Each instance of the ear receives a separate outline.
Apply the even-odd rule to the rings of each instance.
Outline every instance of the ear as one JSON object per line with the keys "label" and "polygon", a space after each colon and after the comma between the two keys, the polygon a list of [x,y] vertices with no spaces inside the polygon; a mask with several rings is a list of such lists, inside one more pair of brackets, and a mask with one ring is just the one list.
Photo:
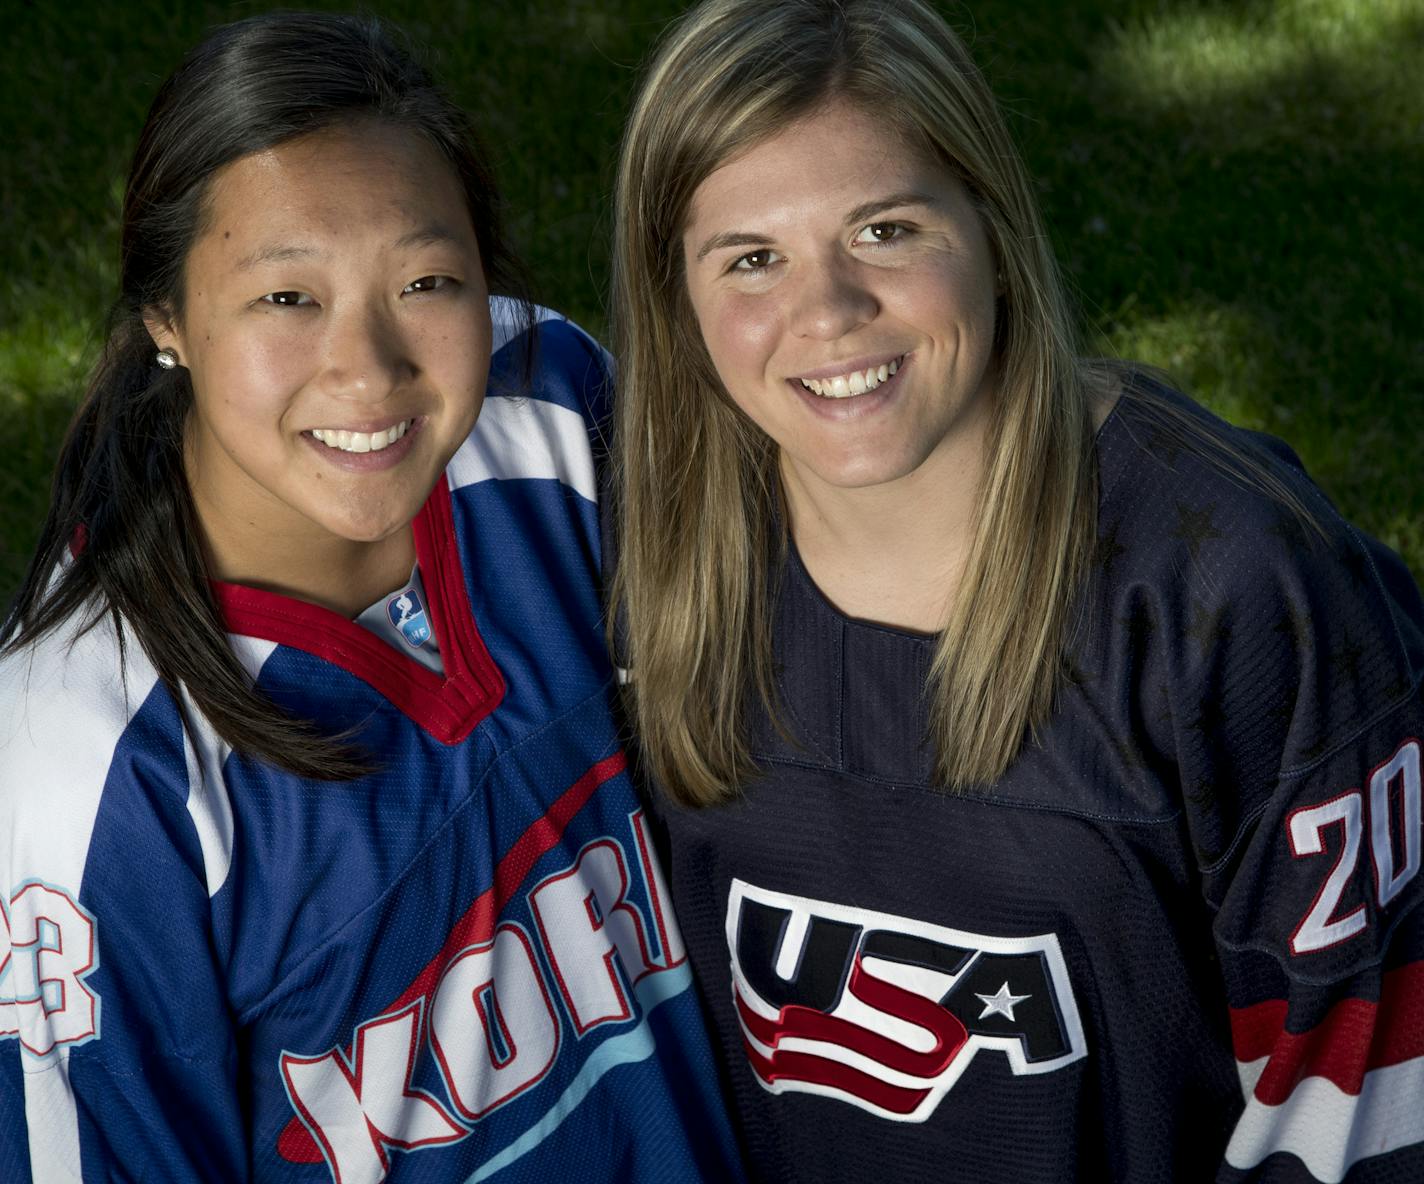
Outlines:
{"label": "ear", "polygon": [[181,359],[183,355],[182,336],[173,317],[168,310],[160,306],[150,306],[143,309],[142,318],[145,326],[155,344],[156,349],[173,349]]}

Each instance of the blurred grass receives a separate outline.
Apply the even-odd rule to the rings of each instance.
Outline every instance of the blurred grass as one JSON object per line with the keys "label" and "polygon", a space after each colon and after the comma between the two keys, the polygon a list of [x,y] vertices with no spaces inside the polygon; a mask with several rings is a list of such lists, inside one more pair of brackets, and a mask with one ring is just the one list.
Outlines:
{"label": "blurred grass", "polygon": [[[944,4],[1003,100],[1041,192],[1053,240],[1076,288],[1092,345],[1160,365],[1227,418],[1287,437],[1347,516],[1403,553],[1417,574],[1424,574],[1424,139],[1424,0],[974,0]],[[126,159],[156,85],[209,26],[279,4],[111,5],[82,0],[65,6],[25,3],[10,18],[0,93],[10,131],[0,179],[0,405],[18,426],[1,469],[0,598],[16,585],[47,501],[48,469],[96,348],[115,277],[118,197]],[[486,132],[510,204],[512,232],[534,271],[537,296],[602,330],[612,161],[623,112],[645,49],[681,6],[673,0],[536,0],[520,5],[452,1],[371,4],[429,46],[437,71]]]}

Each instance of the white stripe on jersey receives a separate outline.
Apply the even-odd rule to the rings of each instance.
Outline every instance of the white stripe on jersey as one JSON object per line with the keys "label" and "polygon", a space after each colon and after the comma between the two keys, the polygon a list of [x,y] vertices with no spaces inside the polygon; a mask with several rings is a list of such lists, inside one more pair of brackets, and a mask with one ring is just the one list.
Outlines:
{"label": "white stripe on jersey", "polygon": [[1424,1057],[1366,1072],[1358,1097],[1344,1092],[1326,1078],[1309,1075],[1296,1084],[1288,1099],[1279,1105],[1267,1105],[1254,1097],[1254,1087],[1271,1058],[1263,1057],[1253,1062],[1237,1062],[1247,1105],[1228,1146],[1226,1160],[1233,1167],[1249,1171],[1274,1152],[1295,1154],[1320,1184],[1338,1184],[1357,1161],[1424,1141],[1424,1113],[1418,1101],[1424,1094]]}
{"label": "white stripe on jersey", "polygon": [[[232,748],[220,739],[207,720],[197,710],[185,688],[183,695],[186,720],[190,727],[184,731],[184,749],[189,785],[187,807],[194,824],[203,856],[205,877],[209,896],[215,896],[222,886],[230,868],[234,837],[233,811],[222,770]],[[275,642],[229,634],[228,639],[235,656],[254,681],[259,677],[262,667],[276,648]]]}
{"label": "white stripe on jersey", "polygon": [[[489,301],[493,333],[491,353],[496,353],[527,327],[519,303],[507,297],[493,295]],[[545,307],[534,304],[532,308],[534,324],[550,320],[567,320],[563,315]]]}
{"label": "white stripe on jersey", "polygon": [[25,881],[39,880],[70,893],[77,901],[96,814],[116,744],[157,681],[156,673],[132,633],[125,631],[125,685],[119,686],[117,641],[109,617],[75,641],[78,629],[74,620],[0,664],[0,749],[4,754],[0,799],[0,831],[8,840],[0,850],[0,888],[10,895]]}
{"label": "white stripe on jersey", "polygon": [[[10,900],[26,882],[40,881],[78,900],[93,829],[113,753],[134,712],[144,703],[158,677],[132,633],[125,633],[125,680],[119,685],[117,640],[108,618],[76,640],[75,621],[0,665],[0,717],[7,725],[0,734],[0,748],[4,753],[0,790],[0,834],[8,839],[0,849],[0,888]],[[44,1029],[49,1018],[41,1007],[16,1008],[20,1040],[30,1048],[53,1049],[40,1062],[21,1050],[32,1177],[37,1184],[57,1184],[81,1179],[77,1106],[68,1080],[68,1046],[50,1039]]]}
{"label": "white stripe on jersey", "polygon": [[556,479],[592,502],[597,500],[596,478],[586,422],[580,413],[534,397],[501,397],[486,398],[473,433],[452,459],[448,470],[451,489],[483,481],[528,478]]}
{"label": "white stripe on jersey", "polygon": [[187,808],[194,825],[202,852],[208,895],[212,898],[222,886],[230,868],[233,844],[233,811],[221,769],[232,749],[217,734],[197,709],[185,687],[182,693],[184,712],[188,726],[184,730],[184,751],[188,780]]}
{"label": "white stripe on jersey", "polygon": [[30,1167],[33,1184],[82,1184],[82,1165],[75,1100],[68,1074],[68,1058],[64,1055],[38,1072],[27,1072],[24,1077],[26,1119],[30,1134]]}

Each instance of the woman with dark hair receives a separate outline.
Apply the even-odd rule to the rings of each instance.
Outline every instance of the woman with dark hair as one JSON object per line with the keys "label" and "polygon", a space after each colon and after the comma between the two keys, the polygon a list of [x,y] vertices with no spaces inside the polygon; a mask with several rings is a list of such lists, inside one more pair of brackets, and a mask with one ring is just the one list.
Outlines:
{"label": "woman with dark hair", "polygon": [[1067,1181],[1424,1180],[1424,824],[1420,817],[1424,604],[1398,558],[1344,524],[1283,446],[1227,426],[1135,366],[1082,359],[1030,181],[968,50],[925,0],[705,0],[668,32],[627,122],[617,193],[614,301],[618,362],[616,639],[643,765],[659,787],[674,899],[711,1009],[754,1175],[767,1181],[875,1179],[1060,1184]]}
{"label": "woman with dark hair", "polygon": [[161,87],[136,150],[124,202],[121,295],[104,352],[63,449],[43,538],[3,634],[0,687],[0,1178],[7,1180],[718,1180],[738,1177],[686,960],[610,718],[599,608],[595,454],[606,376],[603,352],[573,324],[492,289],[518,290],[493,184],[464,117],[375,23],[340,17],[276,14],[219,29]]}

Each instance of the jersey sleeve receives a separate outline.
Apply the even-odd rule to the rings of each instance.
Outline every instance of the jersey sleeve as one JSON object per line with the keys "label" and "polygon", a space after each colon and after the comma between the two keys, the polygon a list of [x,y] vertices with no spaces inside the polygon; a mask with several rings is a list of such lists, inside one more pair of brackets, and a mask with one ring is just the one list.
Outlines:
{"label": "jersey sleeve", "polygon": [[210,900],[223,852],[221,792],[204,777],[172,698],[152,678],[137,646],[128,647],[124,685],[114,688],[116,664],[105,629],[94,629],[64,654],[59,644],[11,655],[0,672],[4,727],[0,750],[0,1087],[0,1178],[6,1181],[241,1180],[248,1176],[236,1070],[236,1040],[226,1001]]}
{"label": "jersey sleeve", "polygon": [[1313,539],[1284,512],[1268,532],[1244,531],[1227,566],[1198,570],[1172,659],[1178,671],[1171,708],[1182,786],[1230,1009],[1229,1024],[1244,1101],[1220,1170],[1219,1180],[1370,1184],[1424,1179],[1424,898],[1421,774],[1424,710],[1419,683],[1424,665],[1424,613],[1417,588],[1396,556],[1332,519],[1326,541]]}

